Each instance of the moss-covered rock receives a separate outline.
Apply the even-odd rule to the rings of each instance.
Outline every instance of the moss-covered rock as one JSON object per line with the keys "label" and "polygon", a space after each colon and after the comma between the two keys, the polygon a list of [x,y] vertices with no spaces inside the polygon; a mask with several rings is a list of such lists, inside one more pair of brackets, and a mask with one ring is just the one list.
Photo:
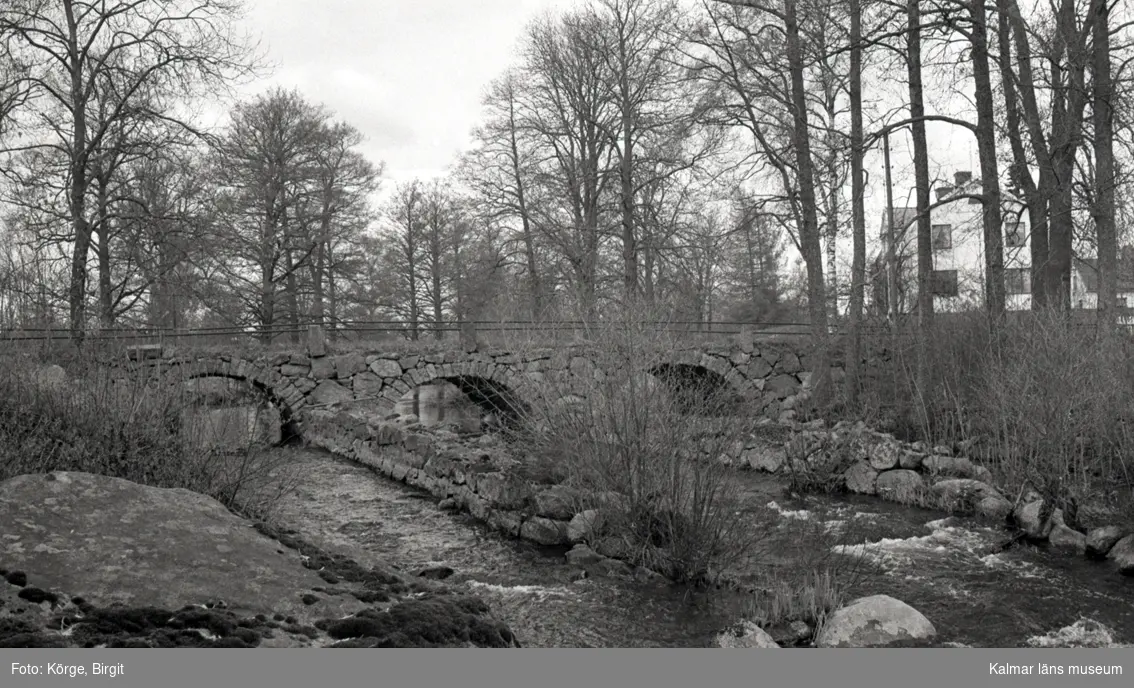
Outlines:
{"label": "moss-covered rock", "polygon": [[507,625],[490,618],[488,606],[481,600],[465,596],[437,596],[426,598],[405,600],[383,611],[365,610],[351,617],[333,622],[326,630],[329,636],[340,641],[336,647],[520,647]]}

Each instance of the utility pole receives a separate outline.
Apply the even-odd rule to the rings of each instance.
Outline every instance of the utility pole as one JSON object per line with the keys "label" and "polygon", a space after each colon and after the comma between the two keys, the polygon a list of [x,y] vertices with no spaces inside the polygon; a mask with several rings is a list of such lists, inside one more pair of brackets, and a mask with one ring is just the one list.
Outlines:
{"label": "utility pole", "polygon": [[886,213],[887,228],[886,232],[887,254],[887,303],[888,316],[892,324],[896,323],[898,307],[898,287],[899,277],[897,273],[897,259],[895,229],[893,213],[893,194],[890,157],[889,132],[888,130],[883,134],[884,148],[884,158],[887,208]]}

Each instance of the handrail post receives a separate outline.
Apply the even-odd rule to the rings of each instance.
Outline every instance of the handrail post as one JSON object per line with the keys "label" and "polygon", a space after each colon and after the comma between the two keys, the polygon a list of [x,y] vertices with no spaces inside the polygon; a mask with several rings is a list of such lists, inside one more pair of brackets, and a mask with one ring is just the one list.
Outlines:
{"label": "handrail post", "polygon": [[326,336],[322,327],[317,324],[309,324],[308,329],[306,346],[309,357],[318,358],[326,355]]}

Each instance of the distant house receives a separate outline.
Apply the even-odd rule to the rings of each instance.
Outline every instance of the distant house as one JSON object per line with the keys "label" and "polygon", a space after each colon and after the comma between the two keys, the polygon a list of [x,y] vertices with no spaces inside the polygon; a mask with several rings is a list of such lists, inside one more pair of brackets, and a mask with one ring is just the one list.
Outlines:
{"label": "distant house", "polygon": [[[1097,260],[1093,258],[1085,259],[1075,258],[1073,264],[1071,290],[1071,303],[1073,308],[1086,309],[1097,309],[1098,297],[1098,271]],[[1120,260],[1118,266],[1119,270],[1116,305],[1119,309],[1134,309],[1134,279],[1132,279],[1134,265],[1125,260]]]}
{"label": "distant house", "polygon": [[[933,271],[931,280],[935,312],[953,312],[984,307],[984,258],[983,211],[981,183],[968,172],[956,172],[952,184],[937,185],[934,203],[945,202],[931,211]],[[883,212],[880,225],[881,248],[872,263],[873,312],[884,315],[890,312],[891,289],[895,294],[897,313],[911,313],[917,308],[917,210],[910,207],[894,207],[892,211],[894,222],[894,253],[891,259],[887,212]],[[1001,192],[1001,201],[1006,307],[1009,311],[1031,309],[1031,282],[1030,235],[1025,204],[1010,194]],[[1072,305],[1077,308],[1094,309],[1097,303],[1097,269],[1094,259],[1075,260],[1072,278]],[[1126,278],[1119,282],[1119,304],[1134,308],[1134,279]]]}

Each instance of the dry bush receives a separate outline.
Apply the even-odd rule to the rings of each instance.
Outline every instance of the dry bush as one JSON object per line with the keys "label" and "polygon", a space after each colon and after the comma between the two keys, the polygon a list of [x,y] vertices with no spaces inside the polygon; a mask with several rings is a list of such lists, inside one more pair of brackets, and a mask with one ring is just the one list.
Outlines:
{"label": "dry bush", "polygon": [[66,379],[56,380],[44,375],[45,364],[30,356],[9,360],[0,373],[0,480],[22,474],[56,471],[78,471],[116,477],[155,487],[183,488],[212,496],[234,510],[253,517],[266,517],[277,500],[293,486],[295,477],[285,464],[285,457],[267,451],[249,435],[243,445],[228,445],[209,435],[209,426],[186,427],[187,416],[199,408],[198,399],[181,385],[168,383],[156,369],[143,368],[125,380],[119,380],[105,367],[92,360],[74,357],[67,362],[70,369]]}
{"label": "dry bush", "polygon": [[619,505],[611,511],[606,530],[617,533],[630,560],[686,582],[710,580],[768,535],[760,529],[747,526],[741,515],[738,485],[721,459],[744,434],[748,425],[729,416],[731,395],[714,390],[675,387],[677,379],[661,380],[648,373],[675,348],[670,336],[627,316],[592,331],[590,344],[596,358],[594,367],[578,365],[571,376],[547,376],[542,384],[543,397],[523,414],[522,430],[514,437],[532,456],[531,472],[576,488],[584,495],[606,495],[604,506]]}
{"label": "dry bush", "polygon": [[905,439],[955,446],[980,458],[996,474],[1000,485],[1017,495],[1031,488],[1073,518],[1077,507],[1087,502],[1131,515],[1134,508],[1134,467],[1128,458],[1134,448],[1134,359],[1129,334],[1101,334],[1095,327],[1052,312],[1012,313],[993,337],[984,313],[942,314],[935,323],[928,364],[932,390],[918,389],[912,333],[902,331],[872,335],[869,350],[882,353],[884,371],[869,379],[857,414]]}
{"label": "dry bush", "polygon": [[984,368],[985,382],[976,401],[985,412],[980,429],[990,468],[997,472],[1007,488],[1021,492],[1031,487],[1052,506],[1062,508],[1069,523],[1075,523],[1078,507],[1089,502],[1129,508],[1134,484],[1129,454],[1134,447],[1134,364],[1128,339],[1096,333],[1095,329],[1072,325],[1055,315],[1036,315],[1007,326],[1002,341],[989,352]]}

